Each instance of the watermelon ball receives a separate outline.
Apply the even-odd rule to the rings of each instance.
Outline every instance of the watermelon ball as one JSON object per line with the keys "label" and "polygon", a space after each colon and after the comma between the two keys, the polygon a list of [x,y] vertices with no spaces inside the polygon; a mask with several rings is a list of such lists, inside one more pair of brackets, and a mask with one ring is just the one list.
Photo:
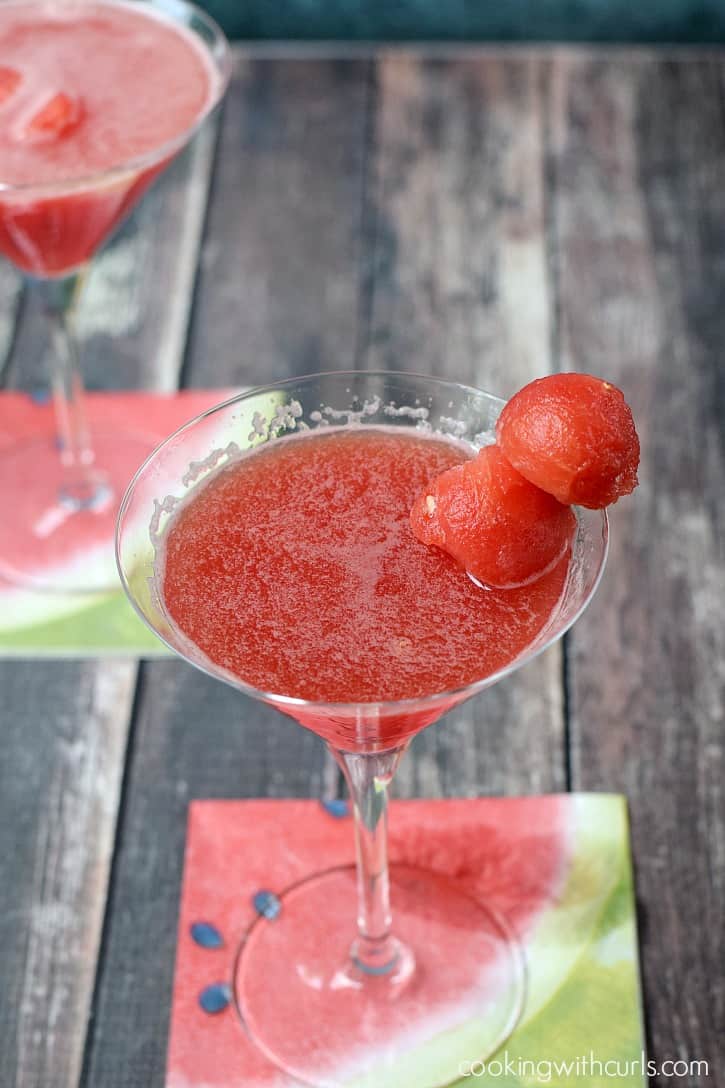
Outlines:
{"label": "watermelon ball", "polygon": [[570,545],[577,521],[570,509],[528,481],[513,468],[496,445],[482,448],[475,458],[453,467],[432,480],[412,508],[410,518],[412,531],[423,544],[437,546],[451,555],[468,573],[485,586],[504,589],[522,586],[539,578],[556,564]]}
{"label": "watermelon ball", "polygon": [[70,133],[81,121],[83,114],[82,104],[79,99],[60,90],[47,100],[43,104],[29,120],[22,134],[23,139],[33,142],[44,142],[55,141]]}
{"label": "watermelon ball", "polygon": [[19,71],[9,67],[0,66],[0,106],[18,90],[22,82],[22,77]]}
{"label": "watermelon ball", "polygon": [[603,379],[580,373],[562,373],[532,381],[512,397],[500,415],[496,430],[498,443],[511,464],[529,481],[564,503],[600,509],[616,501],[636,488],[640,446],[631,411],[619,389]]}

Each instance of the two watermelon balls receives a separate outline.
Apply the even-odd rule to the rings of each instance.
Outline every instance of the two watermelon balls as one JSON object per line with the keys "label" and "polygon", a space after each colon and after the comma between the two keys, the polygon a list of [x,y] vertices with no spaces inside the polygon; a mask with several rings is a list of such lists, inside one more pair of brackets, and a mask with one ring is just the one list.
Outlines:
{"label": "two watermelon balls", "polygon": [[562,373],[535,380],[516,393],[503,409],[496,425],[496,444],[482,448],[476,457],[452,468],[433,479],[411,509],[411,529],[422,543],[446,550],[476,581],[495,588],[512,588],[532,582],[554,567],[569,548],[576,525],[572,504],[600,510],[636,488],[640,448],[632,414],[620,389],[603,379],[580,373]]}

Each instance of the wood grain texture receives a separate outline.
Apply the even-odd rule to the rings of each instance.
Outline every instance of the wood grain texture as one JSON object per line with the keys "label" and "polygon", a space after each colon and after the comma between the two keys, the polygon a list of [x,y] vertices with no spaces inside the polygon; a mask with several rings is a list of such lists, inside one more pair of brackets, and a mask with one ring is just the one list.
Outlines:
{"label": "wood grain texture", "polygon": [[[0,776],[0,856],[3,860],[0,906],[5,972],[0,1004],[0,1052],[3,1056],[0,1082],[20,1088],[76,1088],[80,1080],[106,906],[128,732],[134,698],[137,663],[118,661],[47,663],[0,662],[4,750]],[[174,165],[93,268],[80,312],[79,333],[83,365],[95,385],[129,385],[166,390],[175,388],[180,372],[211,165],[214,132],[208,128],[193,148]],[[27,389],[48,382],[41,366],[47,343],[42,313],[31,304],[23,307],[22,327],[15,340],[10,383]]]}
{"label": "wood grain texture", "polygon": [[378,65],[374,174],[367,234],[373,237],[372,251],[366,251],[370,278],[369,329],[366,366],[416,370],[477,384],[508,397],[529,376],[549,370],[549,321],[542,160],[542,104],[538,61],[532,56],[483,57],[454,60],[429,59],[404,53],[387,55]]}
{"label": "wood grain texture", "polygon": [[22,276],[5,261],[0,266],[0,388],[5,384],[17,329],[17,322],[23,296]]}
{"label": "wood grain texture", "polygon": [[64,1088],[78,1083],[104,909],[136,666],[129,662],[91,664],[4,662],[0,667],[3,713],[3,758],[0,762],[0,856],[3,865],[0,886],[0,938],[4,950],[0,1024],[3,1084],[20,1088]]}
{"label": "wood grain texture", "polygon": [[722,346],[725,339],[725,124],[722,62],[606,61],[561,56],[551,70],[551,168],[554,179],[555,248],[559,287],[559,342],[562,365],[603,374],[621,385],[632,403],[642,439],[641,485],[635,496],[613,509],[610,568],[595,603],[573,631],[570,658],[573,788],[622,790],[629,796],[643,924],[644,977],[652,1057],[708,1060],[711,1078],[693,1076],[687,1083],[705,1087],[725,1069],[725,1007],[723,901],[725,897],[725,671],[725,631],[721,622],[725,576],[723,496],[725,469]]}
{"label": "wood grain texture", "polygon": [[204,246],[189,352],[188,381],[198,387],[227,380],[230,384],[255,385],[297,374],[353,367],[355,358],[360,268],[359,251],[370,62],[256,60],[240,53],[226,104],[220,139],[220,152]]}
{"label": "wood grain texture", "polygon": [[[529,56],[446,60],[392,53],[378,63],[365,222],[365,326],[361,365],[424,372],[463,381],[507,396],[531,378],[545,374],[551,367],[543,149],[543,108],[539,61]],[[397,776],[398,795],[476,795],[480,793],[552,791],[566,787],[560,649],[553,648],[517,675],[461,707],[416,739]]]}

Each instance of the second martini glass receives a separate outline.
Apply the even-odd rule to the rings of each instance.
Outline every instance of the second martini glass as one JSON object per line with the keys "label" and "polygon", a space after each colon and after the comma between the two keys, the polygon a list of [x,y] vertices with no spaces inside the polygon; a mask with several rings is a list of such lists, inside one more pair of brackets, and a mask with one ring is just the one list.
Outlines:
{"label": "second martini glass", "polygon": [[[0,252],[22,270],[42,297],[52,337],[52,382],[58,449],[44,439],[25,439],[0,451],[0,505],[6,514],[0,524],[0,575],[9,581],[33,588],[57,591],[98,591],[118,585],[111,549],[117,508],[130,472],[146,457],[155,442],[137,431],[115,430],[111,433],[92,433],[88,423],[73,327],[74,315],[88,262],[173,157],[184,147],[223,96],[230,72],[229,48],[221,31],[205,13],[183,0],[81,0],[64,6],[50,6],[42,0],[5,0],[0,7],[0,29],[32,39],[32,19],[59,21],[59,41],[92,20],[132,17],[143,35],[143,24],[153,29],[157,48],[168,37],[190,36],[208,71],[208,89],[203,107],[179,123],[178,132],[143,154],[112,161],[107,168],[88,174],[79,169],[59,170],[52,181],[13,183],[4,180],[0,166]],[[34,81],[48,79],[47,58],[41,56],[27,76],[33,94]],[[16,78],[14,53],[0,57],[0,76]],[[126,87],[99,88],[99,94],[126,94]],[[39,149],[48,158],[42,140]],[[58,56],[49,57],[57,68]],[[14,104],[5,99],[4,110]]]}
{"label": "second martini glass", "polygon": [[300,427],[388,428],[429,431],[477,446],[493,440],[495,422],[503,402],[490,394],[458,384],[405,373],[345,372],[295,379],[238,396],[191,421],[165,441],[138,471],[121,506],[117,534],[117,557],[124,588],[142,619],[177,653],[202,670],[279,709],[322,737],[344,773],[353,801],[357,867],[322,871],[285,890],[277,917],[258,919],[242,940],[234,971],[233,988],[239,1014],[252,1040],[272,1062],[305,1084],[367,1088],[434,1088],[460,1079],[460,1060],[483,1061],[505,1041],[519,1019],[525,998],[525,965],[522,949],[507,920],[439,873],[387,865],[387,790],[411,738],[454,706],[513,672],[562,636],[592,597],[604,566],[607,544],[607,516],[599,511],[579,510],[569,569],[559,601],[534,640],[504,668],[462,687],[411,699],[330,704],[257,689],[208,659],[169,619],[158,587],[157,564],[174,511],[219,469],[245,451],[273,443],[294,441]]}

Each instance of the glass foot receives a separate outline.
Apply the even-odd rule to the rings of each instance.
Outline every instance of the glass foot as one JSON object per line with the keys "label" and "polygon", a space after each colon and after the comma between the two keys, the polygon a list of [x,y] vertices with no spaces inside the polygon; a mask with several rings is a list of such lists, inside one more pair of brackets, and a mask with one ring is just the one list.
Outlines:
{"label": "glass foot", "polygon": [[525,992],[524,954],[506,922],[443,876],[408,866],[391,868],[391,898],[401,956],[387,975],[363,973],[351,961],[350,919],[356,915],[356,877],[353,867],[334,869],[314,876],[288,889],[280,898],[281,909],[274,918],[260,917],[249,930],[239,951],[234,971],[233,988],[238,1013],[251,1039],[273,1063],[303,1083],[322,1088],[436,1088],[458,1081],[472,1062],[484,1061],[506,1041],[521,1015]]}
{"label": "glass foot", "polygon": [[44,437],[0,449],[0,508],[4,512],[0,524],[0,576],[10,582],[33,589],[55,592],[95,592],[116,589],[119,585],[114,553],[115,522],[120,501],[133,475],[158,442],[155,438],[126,434],[93,435],[95,461],[89,475],[89,483],[82,492],[69,493],[54,438]]}

